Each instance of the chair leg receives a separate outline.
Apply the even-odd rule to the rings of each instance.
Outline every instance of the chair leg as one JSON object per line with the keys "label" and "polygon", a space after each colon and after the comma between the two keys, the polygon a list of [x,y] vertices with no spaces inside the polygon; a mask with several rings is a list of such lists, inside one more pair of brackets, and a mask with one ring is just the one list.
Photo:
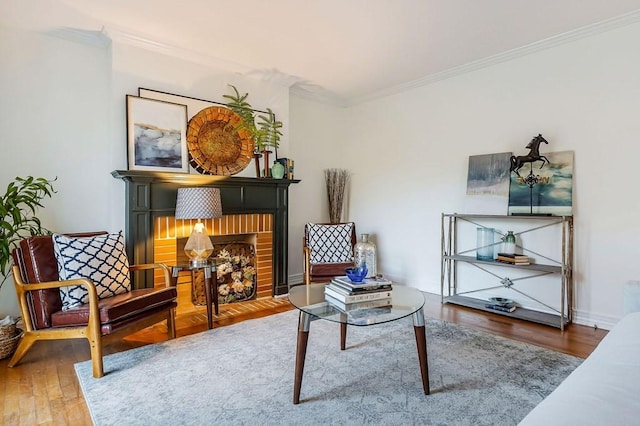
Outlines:
{"label": "chair leg", "polygon": [[89,338],[87,338],[89,342],[91,355],[93,378],[100,378],[104,376],[103,357],[102,344],[100,341],[96,342]]}
{"label": "chair leg", "polygon": [[168,338],[173,340],[176,336],[175,319],[175,309],[171,309],[167,317]]}
{"label": "chair leg", "polygon": [[13,367],[18,364],[23,357],[38,339],[33,335],[28,332],[26,332],[20,341],[11,359],[8,364],[8,367]]}

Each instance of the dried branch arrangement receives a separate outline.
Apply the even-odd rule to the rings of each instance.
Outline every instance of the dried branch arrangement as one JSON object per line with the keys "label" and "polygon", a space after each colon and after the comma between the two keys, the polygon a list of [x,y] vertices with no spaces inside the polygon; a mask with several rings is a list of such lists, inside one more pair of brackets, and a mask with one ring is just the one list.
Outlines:
{"label": "dried branch arrangement", "polygon": [[324,170],[327,189],[329,208],[330,223],[340,223],[341,219],[344,200],[345,189],[349,179],[349,174],[347,170],[343,169],[337,169],[333,168]]}

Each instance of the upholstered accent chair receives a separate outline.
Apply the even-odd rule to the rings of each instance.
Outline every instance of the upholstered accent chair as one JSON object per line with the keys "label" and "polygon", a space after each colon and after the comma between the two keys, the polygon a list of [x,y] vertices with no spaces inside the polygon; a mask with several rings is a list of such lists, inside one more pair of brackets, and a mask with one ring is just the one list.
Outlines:
{"label": "upholstered accent chair", "polygon": [[[96,379],[104,375],[103,362],[103,347],[113,341],[162,321],[166,321],[169,339],[175,338],[175,312],[177,293],[171,283],[168,268],[161,264],[129,265],[124,252],[124,242],[122,235],[100,232],[64,236],[61,240],[65,244],[61,249],[54,240],[55,236],[37,236],[24,239],[12,252],[14,264],[12,269],[17,296],[24,325],[24,334],[8,366],[15,367],[37,340],[72,339],[87,339],[90,347],[93,375]],[[130,289],[130,279],[130,272],[158,268],[164,275],[165,287]],[[86,266],[93,266],[96,277],[112,277],[118,288],[101,288],[100,283],[85,277],[74,277],[74,270],[81,262]],[[67,247],[73,254],[74,259],[61,266],[61,255]],[[84,259],[79,258],[77,248],[74,244],[87,248]],[[105,257],[107,251],[116,251],[121,257]],[[67,268],[67,279],[60,279],[62,272],[60,268]],[[71,302],[62,300],[66,296],[72,295]],[[67,289],[67,293],[61,292],[61,288]],[[129,286],[122,286],[124,280]]]}
{"label": "upholstered accent chair", "polygon": [[306,285],[312,282],[327,282],[336,276],[345,275],[345,268],[353,265],[353,249],[356,243],[355,223],[351,222],[333,224],[321,223],[306,223],[303,242],[304,266],[304,280]]}

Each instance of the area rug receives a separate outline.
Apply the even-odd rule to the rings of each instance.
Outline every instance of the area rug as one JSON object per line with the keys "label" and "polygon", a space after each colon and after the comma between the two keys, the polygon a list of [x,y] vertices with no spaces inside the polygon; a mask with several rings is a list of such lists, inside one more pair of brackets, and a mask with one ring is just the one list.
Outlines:
{"label": "area rug", "polygon": [[300,405],[292,405],[297,328],[297,311],[289,311],[107,356],[104,363],[106,375],[100,379],[93,379],[90,361],[78,363],[75,368],[93,420],[96,425],[250,425],[350,425],[371,424],[392,425],[515,425],[581,363],[581,359],[437,320],[427,319],[427,342],[431,395],[423,394],[413,327],[410,318],[369,327],[349,327],[345,352],[339,349],[339,324],[317,319],[311,323]]}

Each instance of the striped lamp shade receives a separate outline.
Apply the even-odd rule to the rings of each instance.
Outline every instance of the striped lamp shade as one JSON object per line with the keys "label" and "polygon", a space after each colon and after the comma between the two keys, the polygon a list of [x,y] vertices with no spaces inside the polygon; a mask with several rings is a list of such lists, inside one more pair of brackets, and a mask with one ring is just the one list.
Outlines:
{"label": "striped lamp shade", "polygon": [[219,188],[205,187],[185,187],[183,188],[178,188],[175,216],[176,219],[205,219],[218,218],[222,217],[222,208]]}

